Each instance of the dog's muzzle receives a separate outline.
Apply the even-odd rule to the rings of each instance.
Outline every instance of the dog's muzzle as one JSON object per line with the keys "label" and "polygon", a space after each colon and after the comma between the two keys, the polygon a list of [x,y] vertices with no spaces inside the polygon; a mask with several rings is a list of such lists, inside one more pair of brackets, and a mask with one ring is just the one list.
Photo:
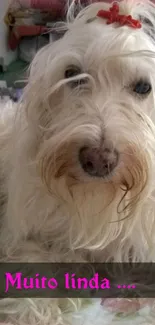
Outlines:
{"label": "dog's muzzle", "polygon": [[114,149],[104,148],[84,147],[80,149],[79,156],[80,163],[84,171],[88,174],[93,177],[105,177],[111,174],[114,170],[118,164],[118,160],[119,156],[118,151]]}

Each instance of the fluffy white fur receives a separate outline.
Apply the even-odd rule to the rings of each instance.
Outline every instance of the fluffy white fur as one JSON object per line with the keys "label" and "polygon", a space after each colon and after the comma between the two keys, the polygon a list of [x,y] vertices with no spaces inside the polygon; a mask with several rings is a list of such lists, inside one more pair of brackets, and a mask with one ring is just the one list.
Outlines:
{"label": "fluffy white fur", "polygon": [[[3,261],[90,262],[99,262],[104,261],[127,262],[131,259],[139,262],[155,261],[155,88],[155,8],[149,1],[133,0],[122,0],[120,4],[121,14],[131,14],[134,18],[143,20],[141,29],[133,29],[126,26],[118,28],[117,24],[107,25],[103,19],[98,18],[93,20],[99,9],[109,8],[108,4],[102,3],[92,4],[85,9],[74,19],[74,2],[70,8],[66,24],[62,28],[67,30],[63,38],[44,48],[35,57],[30,70],[29,82],[21,103],[9,115],[6,109],[2,113],[0,130],[1,210],[1,225],[0,238],[1,256]],[[82,301],[58,300],[21,300],[0,300],[0,319],[11,321],[15,324],[33,324],[56,325],[74,323],[71,319],[66,321],[63,311],[81,307]],[[99,146],[102,142],[117,149],[120,154],[119,164],[112,175],[105,179],[88,177],[81,168],[78,157],[80,148],[88,145]],[[79,78],[86,78],[87,82],[79,87],[71,89],[70,80],[64,78],[65,69],[72,64],[80,67],[82,72]],[[146,97],[136,96],[132,90],[133,84],[141,79],[151,80],[152,92]]]}

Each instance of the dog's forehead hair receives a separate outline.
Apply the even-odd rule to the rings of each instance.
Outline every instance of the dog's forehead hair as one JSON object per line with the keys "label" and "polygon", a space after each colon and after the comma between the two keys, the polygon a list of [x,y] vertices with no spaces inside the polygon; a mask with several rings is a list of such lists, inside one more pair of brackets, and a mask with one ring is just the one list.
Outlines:
{"label": "dog's forehead hair", "polygon": [[[65,44],[66,49],[66,45],[69,51],[71,50],[73,54],[79,53],[80,56],[85,69],[90,66],[99,69],[106,65],[109,71],[116,71],[122,69],[128,65],[128,70],[131,71],[136,70],[138,66],[141,74],[147,72],[147,66],[151,61],[151,59],[143,56],[141,52],[147,50],[151,49],[152,51],[153,47],[149,39],[145,33],[137,31],[131,30],[125,27],[123,28],[117,29],[112,26],[103,25],[97,22],[93,22],[92,24],[85,24],[72,29],[66,34],[64,38],[62,48]],[[135,53],[134,56],[130,55],[131,53]]]}
{"label": "dog's forehead hair", "polygon": [[103,48],[105,53],[106,49],[110,50],[114,53],[115,52],[125,51],[125,50],[130,51],[142,50],[146,49],[148,50],[152,50],[150,39],[143,29],[134,29],[127,26],[118,27],[114,24],[108,25],[102,20],[96,19],[89,23],[85,21],[73,22],[69,27],[68,32],[66,32],[63,43],[64,45],[82,50],[87,51],[88,48],[94,46],[95,52],[99,48]]}
{"label": "dog's forehead hair", "polygon": [[[139,0],[127,0],[119,2],[120,13],[124,15],[131,15],[135,19],[141,19],[142,16],[142,28],[136,29],[126,26],[119,26],[117,23],[108,25],[106,19],[102,19],[96,16],[99,10],[109,10],[111,4],[103,2],[94,3],[81,10],[77,16],[68,26],[69,31],[66,36],[65,41],[67,46],[72,44],[72,47],[85,51],[91,46],[93,51],[93,44],[94,46],[94,52],[97,52],[97,48],[103,48],[104,52],[107,48],[113,52],[113,55],[119,48],[119,52],[124,50],[131,51],[142,50],[147,49],[148,51],[151,43],[148,34],[148,23],[145,22],[152,19],[152,13],[153,9],[147,5],[147,1]],[[150,50],[154,50],[154,48],[150,48]],[[146,47],[145,42],[147,42]]]}

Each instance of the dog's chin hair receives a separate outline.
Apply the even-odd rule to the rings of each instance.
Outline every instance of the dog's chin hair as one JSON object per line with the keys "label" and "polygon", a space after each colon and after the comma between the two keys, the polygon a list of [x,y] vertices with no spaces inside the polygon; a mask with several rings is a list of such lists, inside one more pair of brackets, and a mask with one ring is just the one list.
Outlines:
{"label": "dog's chin hair", "polygon": [[[70,246],[75,250],[84,248],[92,251],[104,249],[110,245],[114,241],[119,240],[119,236],[123,233],[123,242],[128,241],[136,223],[141,223],[141,209],[148,197],[150,186],[150,176],[149,171],[152,170],[151,161],[151,156],[149,162],[149,153],[146,155],[135,146],[128,145],[125,153],[122,154],[123,163],[117,169],[108,179],[92,179],[88,178],[88,181],[82,181],[82,177],[87,179],[85,175],[80,175],[80,171],[76,167],[73,154],[75,147],[75,142],[67,145],[62,141],[56,147],[56,151],[49,150],[55,146],[50,144],[42,149],[38,158],[39,162],[41,176],[42,180],[50,195],[56,197],[66,205],[66,208],[69,212],[69,227],[68,231]],[[129,249],[120,245],[120,248],[117,248],[117,254],[128,260],[128,255],[131,248],[128,243]],[[144,236],[148,240],[147,226],[144,232]],[[114,259],[112,250],[110,255],[109,253],[108,259]],[[138,257],[135,250],[135,260]],[[140,226],[145,227],[145,223]],[[122,256],[126,253],[126,257]]]}
{"label": "dog's chin hair", "polygon": [[[39,240],[43,245],[33,249],[35,254],[31,256],[31,246],[25,250],[21,249],[21,254],[17,248],[20,234],[16,232],[16,223],[15,228],[14,238],[9,237],[9,232],[6,234],[5,228],[1,239],[5,253],[9,259],[19,260],[25,256],[25,260],[46,260],[47,256],[44,252],[44,244],[52,241],[54,251],[52,257],[48,252],[48,260],[57,258],[63,261],[63,246],[65,245],[72,251],[79,251],[83,249],[91,252],[104,251],[103,260],[128,261],[132,250],[132,261],[145,261],[145,252],[140,249],[140,240],[137,234],[137,231],[146,247],[151,245],[153,241],[153,237],[152,229],[154,221],[151,217],[148,225],[148,219],[151,213],[152,205],[151,201],[152,187],[153,164],[151,154],[142,152],[135,146],[128,146],[122,158],[123,162],[110,179],[104,180],[96,179],[86,182],[82,181],[83,175],[80,180],[76,175],[77,172],[79,177],[79,171],[72,162],[73,152],[73,146],[72,142],[65,147],[63,141],[59,142],[54,152],[49,149],[55,147],[50,145],[51,139],[49,139],[48,145],[44,146],[39,153],[38,161],[34,161],[38,167],[40,174],[41,184],[38,178],[33,176],[34,188],[31,189],[32,193],[26,193],[27,189],[26,180],[28,176],[26,171],[23,177],[23,186],[25,186],[25,196],[17,191],[17,196],[14,203],[14,209],[18,208],[18,213],[23,212],[28,220],[21,220],[23,236],[25,237],[29,236],[29,226],[28,226],[30,214],[35,213],[32,208],[37,197],[42,201],[38,206],[40,216],[32,222],[34,231],[39,236]],[[50,213],[41,220],[44,206],[43,202],[47,203],[47,211],[50,206]],[[26,147],[22,146],[23,161],[28,158],[24,155],[30,153],[29,149],[32,144],[31,142],[26,154]],[[75,261],[81,261],[81,256],[77,254]],[[28,202],[23,211],[23,200]],[[72,253],[67,257],[72,260]],[[57,252],[57,245],[59,244],[59,252]],[[31,167],[33,172],[34,162]],[[45,227],[41,228],[44,222]]]}

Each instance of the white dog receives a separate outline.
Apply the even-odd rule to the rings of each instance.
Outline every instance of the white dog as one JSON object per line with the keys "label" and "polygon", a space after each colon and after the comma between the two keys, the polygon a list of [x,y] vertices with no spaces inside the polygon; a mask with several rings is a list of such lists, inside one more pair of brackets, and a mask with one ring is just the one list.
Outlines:
{"label": "white dog", "polygon": [[[0,242],[2,261],[43,262],[126,262],[130,260],[138,262],[155,261],[155,92],[155,8],[151,2],[139,0],[124,0],[119,2],[119,14],[124,15],[125,21],[115,19],[112,24],[100,10],[109,11],[111,5],[103,3],[92,4],[83,10],[74,19],[74,2],[70,7],[67,22],[64,26],[65,33],[63,38],[44,48],[36,55],[31,67],[28,85],[21,103],[10,115],[5,110],[1,119],[0,143],[1,155],[0,165],[1,171],[1,188],[2,206]],[[56,325],[65,323],[62,313],[69,301],[47,300],[1,300],[0,305],[1,319],[10,320],[15,324],[33,324]],[[136,27],[132,19],[139,21]],[[76,301],[71,303],[78,306]]]}

